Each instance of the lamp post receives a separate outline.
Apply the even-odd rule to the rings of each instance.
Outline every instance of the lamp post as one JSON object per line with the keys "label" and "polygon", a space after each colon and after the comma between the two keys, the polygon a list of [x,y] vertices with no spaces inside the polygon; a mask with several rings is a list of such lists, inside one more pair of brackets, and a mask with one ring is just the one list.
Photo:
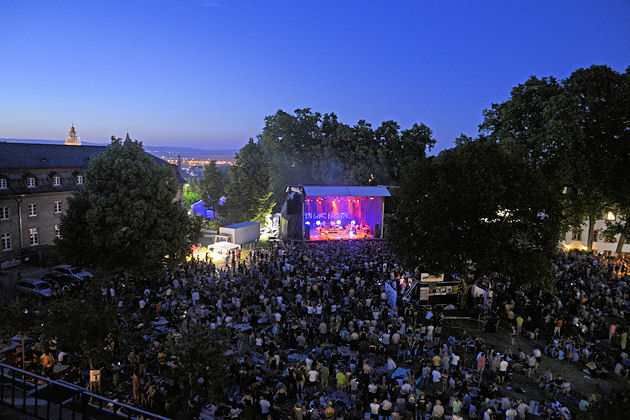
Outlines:
{"label": "lamp post", "polygon": [[21,203],[23,199],[25,196],[25,194],[21,194],[19,197],[15,197],[16,203],[17,203],[18,213],[19,235],[19,244],[20,252],[22,251],[23,245],[23,224],[21,208]]}

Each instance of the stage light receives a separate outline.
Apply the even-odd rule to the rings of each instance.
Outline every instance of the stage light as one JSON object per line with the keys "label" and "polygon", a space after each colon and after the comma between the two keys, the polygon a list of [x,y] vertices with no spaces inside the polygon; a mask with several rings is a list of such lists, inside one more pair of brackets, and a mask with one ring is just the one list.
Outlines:
{"label": "stage light", "polygon": [[305,224],[305,225],[309,225],[310,227],[311,222],[310,221],[306,221]]}
{"label": "stage light", "polygon": [[341,225],[341,220],[338,220],[336,221],[337,225]]}
{"label": "stage light", "polygon": [[319,220],[317,220],[316,223],[317,226],[320,226],[321,225],[321,221]]}
{"label": "stage light", "polygon": [[351,225],[355,225],[356,223],[355,219],[354,221],[353,219],[351,222]]}

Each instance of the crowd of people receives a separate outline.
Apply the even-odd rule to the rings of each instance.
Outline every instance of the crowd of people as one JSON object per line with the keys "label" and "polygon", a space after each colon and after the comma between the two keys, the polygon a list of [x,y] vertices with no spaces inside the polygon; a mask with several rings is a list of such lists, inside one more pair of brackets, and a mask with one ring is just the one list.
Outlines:
{"label": "crowd of people", "polygon": [[[225,266],[195,260],[155,281],[155,287],[135,291],[131,280],[120,277],[102,289],[103,304],[115,306],[121,323],[140,332],[140,343],[112,337],[110,349],[115,361],[107,368],[104,389],[111,397],[173,418],[184,411],[188,417],[262,419],[414,419],[438,418],[469,419],[525,418],[529,415],[567,420],[580,411],[587,411],[593,402],[589,394],[572,402],[572,385],[559,375],[538,368],[543,357],[576,364],[590,376],[627,376],[630,363],[627,352],[629,279],[616,262],[584,254],[562,252],[554,263],[556,276],[555,293],[525,291],[500,276],[489,276],[479,283],[487,292],[480,303],[481,310],[500,319],[499,328],[511,335],[511,345],[500,350],[471,331],[455,333],[444,325],[446,313],[438,306],[421,305],[419,299],[402,300],[402,289],[417,276],[400,266],[384,241],[334,241],[314,243],[277,245],[228,256]],[[203,372],[186,384],[174,373],[181,364],[180,351],[186,336],[198,329],[229,331],[222,345],[228,366],[217,366],[207,359],[207,372],[223,368],[225,380],[217,387]],[[56,365],[65,364],[64,378],[99,390],[73,362],[73,356],[62,351],[64,343],[34,343],[25,357],[45,375],[52,375]],[[515,375],[540,390],[546,398],[534,400],[513,383]],[[540,344],[529,355],[519,348],[521,341],[531,339]],[[11,361],[19,366],[22,356],[19,348]],[[399,292],[393,303],[386,284]],[[186,395],[181,390],[188,385],[192,391]]]}

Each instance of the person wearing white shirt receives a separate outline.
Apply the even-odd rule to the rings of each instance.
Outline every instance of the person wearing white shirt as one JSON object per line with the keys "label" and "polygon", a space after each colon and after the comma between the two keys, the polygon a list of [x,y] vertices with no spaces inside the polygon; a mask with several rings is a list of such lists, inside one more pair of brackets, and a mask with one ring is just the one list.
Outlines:
{"label": "person wearing white shirt", "polygon": [[516,410],[512,407],[511,407],[505,412],[506,418],[506,420],[515,420],[518,414]]}
{"label": "person wearing white shirt", "polygon": [[377,399],[374,399],[372,403],[370,405],[370,411],[372,419],[378,419],[379,416],[380,404],[379,404]]}
{"label": "person wearing white shirt", "polygon": [[312,369],[307,372],[309,383],[312,385],[316,384],[318,379],[319,373],[317,370],[313,369]]}
{"label": "person wearing white shirt", "polygon": [[261,397],[260,401],[261,413],[263,414],[267,414],[269,413],[269,409],[271,405],[264,397]]}
{"label": "person wearing white shirt", "polygon": [[453,353],[451,360],[451,365],[456,368],[457,368],[460,358],[461,357]]}
{"label": "person wearing white shirt", "polygon": [[440,371],[436,369],[435,368],[432,372],[432,380],[434,384],[436,384],[440,382],[442,375]]}
{"label": "person wearing white shirt", "polygon": [[503,384],[505,380],[506,374],[507,376],[508,362],[504,359],[503,358],[499,364],[499,383]]}

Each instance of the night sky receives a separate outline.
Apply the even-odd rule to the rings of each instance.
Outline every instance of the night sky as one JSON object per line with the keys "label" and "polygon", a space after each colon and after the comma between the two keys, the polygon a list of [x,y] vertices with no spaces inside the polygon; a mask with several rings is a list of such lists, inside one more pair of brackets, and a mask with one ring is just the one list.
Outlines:
{"label": "night sky", "polygon": [[605,63],[620,72],[630,65],[630,1],[432,1],[332,1],[126,0],[122,1],[0,0],[0,138],[63,139],[73,121],[83,141],[105,142],[113,134],[121,136],[127,131],[148,145],[178,145],[213,149],[238,148],[261,131],[265,115],[307,107],[320,112],[336,112],[343,122],[354,124],[362,118],[376,126],[392,118],[404,128],[421,121],[434,130],[439,149],[450,147],[458,134],[475,135],[484,108],[506,99],[512,87],[533,75],[565,78],[576,68]]}

